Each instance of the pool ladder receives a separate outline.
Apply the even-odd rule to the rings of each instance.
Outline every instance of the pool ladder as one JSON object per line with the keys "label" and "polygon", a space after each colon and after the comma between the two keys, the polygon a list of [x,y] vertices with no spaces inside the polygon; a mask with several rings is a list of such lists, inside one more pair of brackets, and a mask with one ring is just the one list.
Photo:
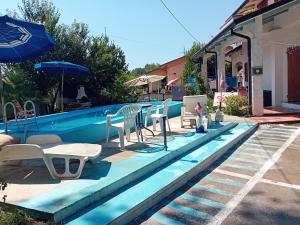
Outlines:
{"label": "pool ladder", "polygon": [[[24,108],[22,111],[18,112],[17,112],[15,104],[12,102],[8,102],[4,105],[3,112],[3,120],[5,132],[5,134],[8,134],[8,121],[7,114],[8,106],[11,106],[13,109],[14,114],[14,118],[15,124],[14,125],[18,127],[18,130],[23,124],[24,130],[24,139],[25,141],[28,135],[28,125],[32,125],[33,124],[35,125],[37,130],[38,130],[38,125],[36,117],[36,110],[34,102],[30,101],[32,100],[27,100],[24,104]],[[32,115],[29,120],[28,115]],[[31,106],[29,109],[28,107],[31,105]],[[21,119],[19,118],[22,117]]]}

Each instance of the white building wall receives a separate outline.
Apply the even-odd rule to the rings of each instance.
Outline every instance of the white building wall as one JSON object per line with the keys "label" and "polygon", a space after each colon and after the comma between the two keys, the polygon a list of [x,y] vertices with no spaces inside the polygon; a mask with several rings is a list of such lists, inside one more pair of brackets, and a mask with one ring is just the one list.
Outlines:
{"label": "white building wall", "polygon": [[264,75],[263,79],[264,85],[264,90],[272,90],[272,106],[281,106],[283,102],[288,102],[288,76],[287,53],[287,48],[294,46],[300,46],[300,8],[299,4],[290,8],[286,13],[280,14],[274,18],[274,22],[264,25],[263,46]]}
{"label": "white building wall", "polygon": [[270,57],[272,53],[271,48],[271,46],[264,43],[263,46],[263,57],[264,65],[263,86],[264,90],[268,90],[271,91],[272,89],[272,75],[274,72],[273,67],[273,63],[272,57]]}
{"label": "white building wall", "polygon": [[[255,22],[254,26],[252,30],[253,34],[253,37],[251,38],[252,46],[251,44],[252,58],[251,60],[252,68],[260,67],[263,68],[263,44],[262,33],[263,31],[262,16],[259,16],[255,18]],[[252,74],[252,114],[258,116],[263,115],[263,74],[256,75]]]}

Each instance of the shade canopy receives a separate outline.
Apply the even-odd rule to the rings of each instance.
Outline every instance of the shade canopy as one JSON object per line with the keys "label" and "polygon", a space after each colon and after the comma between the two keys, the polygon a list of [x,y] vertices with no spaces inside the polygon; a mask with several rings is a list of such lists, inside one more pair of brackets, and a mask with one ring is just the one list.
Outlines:
{"label": "shade canopy", "polygon": [[172,86],[176,84],[179,80],[179,78],[177,78],[170,80],[167,84],[167,86]]}
{"label": "shade canopy", "polygon": [[34,65],[35,70],[43,73],[51,75],[55,74],[74,75],[86,75],[90,74],[90,70],[86,67],[68,62],[60,61],[53,61],[49,62],[42,62]]}
{"label": "shade canopy", "polygon": [[63,100],[64,100],[63,96],[64,88],[64,76],[67,75],[86,75],[90,74],[90,70],[86,67],[68,62],[60,61],[52,61],[50,62],[42,62],[37,64],[36,63],[34,67],[36,71],[44,73],[49,75],[53,75],[57,74],[61,75],[61,107],[62,113],[64,110],[64,104]]}
{"label": "shade canopy", "polygon": [[47,34],[43,25],[31,23],[25,21],[14,19],[6,15],[0,17],[0,63],[17,63],[32,59],[42,55],[47,54],[49,50],[53,49],[55,43],[53,39]]}
{"label": "shade canopy", "polygon": [[129,81],[124,84],[126,84],[132,86],[141,86],[145,85],[159,81],[163,80],[165,77],[166,76],[156,75],[143,75],[139,77]]}

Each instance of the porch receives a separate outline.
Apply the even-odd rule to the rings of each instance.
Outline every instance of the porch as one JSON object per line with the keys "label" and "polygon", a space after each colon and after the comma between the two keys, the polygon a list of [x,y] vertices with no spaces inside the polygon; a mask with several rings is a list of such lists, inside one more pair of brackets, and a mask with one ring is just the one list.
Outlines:
{"label": "porch", "polygon": [[221,76],[226,74],[226,63],[231,63],[232,76],[238,80],[238,86],[248,89],[248,100],[252,116],[262,116],[266,113],[263,107],[280,107],[300,110],[300,91],[298,90],[300,86],[300,69],[299,65],[300,55],[300,35],[300,6],[299,1],[281,1],[264,8],[237,18],[229,18],[223,26],[219,34],[202,49],[195,54],[194,58],[199,60],[201,67],[201,75],[204,81],[208,84],[208,66],[213,57],[215,64],[215,71],[216,76],[217,90],[219,89]]}

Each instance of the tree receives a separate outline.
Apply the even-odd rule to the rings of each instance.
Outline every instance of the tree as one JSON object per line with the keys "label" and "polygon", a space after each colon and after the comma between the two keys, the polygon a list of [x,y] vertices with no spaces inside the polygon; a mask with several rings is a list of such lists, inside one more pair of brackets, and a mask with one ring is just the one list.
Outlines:
{"label": "tree", "polygon": [[114,85],[114,90],[112,97],[115,102],[135,102],[137,98],[137,96],[136,87],[129,87],[126,85],[125,84],[126,82],[135,78],[136,78],[136,75],[132,73],[128,72],[125,72],[115,80]]}
{"label": "tree", "polygon": [[51,36],[55,36],[56,27],[58,23],[60,18],[60,14],[57,9],[52,2],[53,1],[41,0],[22,0],[21,2],[18,6],[22,18],[27,21],[31,22],[40,23],[44,24],[45,27]]}
{"label": "tree", "polygon": [[89,51],[88,62],[88,66],[91,70],[94,75],[89,78],[88,84],[90,88],[93,95],[99,97],[103,97],[104,96],[111,99],[115,91],[114,86],[116,79],[127,71],[127,64],[126,64],[124,52],[117,46],[114,43],[110,42],[107,36],[103,36],[99,37],[92,37],[91,44],[88,50]]}
{"label": "tree", "polygon": [[[118,96],[117,92],[124,89],[120,88],[115,89],[116,81],[120,76],[126,76],[128,71],[124,53],[119,47],[109,40],[108,36],[101,36],[99,37],[90,35],[88,25],[76,21],[70,26],[63,24],[59,24],[60,13],[52,2],[47,0],[23,0],[18,8],[20,13],[14,16],[24,19],[31,22],[43,23],[48,33],[54,38],[56,43],[54,50],[45,56],[41,56],[34,60],[24,62],[20,64],[7,66],[7,70],[10,74],[10,78],[7,78],[7,88],[19,85],[21,78],[27,84],[26,88],[32,91],[30,93],[22,88],[14,95],[7,96],[11,98],[23,95],[26,98],[32,98],[35,96],[39,96],[50,105],[50,111],[54,111],[54,103],[60,87],[61,77],[59,73],[57,76],[51,75],[39,74],[34,71],[34,64],[43,61],[67,61],[85,66],[90,68],[92,75],[84,78],[76,79],[77,81],[68,76],[65,77],[65,85],[71,87],[76,91],[77,84],[85,84],[87,94],[91,97],[105,97],[107,102],[114,100],[114,96]],[[19,77],[22,73],[23,78]]]}
{"label": "tree", "polygon": [[150,63],[152,64],[147,64],[143,67],[139,67],[132,70],[131,73],[137,75],[135,76],[139,76],[147,73],[159,67],[161,65],[157,63]]}
{"label": "tree", "polygon": [[[200,43],[194,43],[192,47],[185,53],[186,63],[184,67],[184,69],[181,75],[181,83],[187,88],[189,93],[192,94],[203,94],[207,91],[203,81],[200,75],[200,64],[193,61],[192,57],[193,57],[195,53],[201,49],[204,45]],[[192,86],[188,82],[188,77],[192,77],[196,78],[196,83],[195,88],[190,87]]]}

